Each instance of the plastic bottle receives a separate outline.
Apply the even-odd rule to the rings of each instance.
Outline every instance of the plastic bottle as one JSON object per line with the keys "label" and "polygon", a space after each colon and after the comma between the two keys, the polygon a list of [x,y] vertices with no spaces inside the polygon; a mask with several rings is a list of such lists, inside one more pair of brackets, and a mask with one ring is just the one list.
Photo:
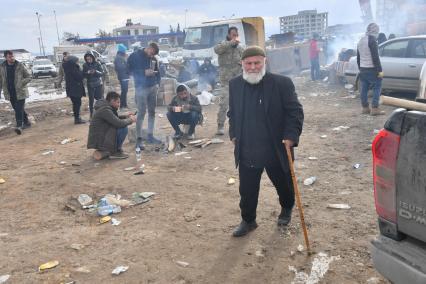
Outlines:
{"label": "plastic bottle", "polygon": [[112,205],[105,205],[107,206],[98,207],[98,215],[102,216],[106,216],[112,214],[119,213],[121,212],[121,208],[120,206]]}
{"label": "plastic bottle", "polygon": [[141,150],[139,146],[137,147],[136,148],[136,161],[139,162],[141,161]]}
{"label": "plastic bottle", "polygon": [[316,177],[309,177],[311,178],[307,178],[304,182],[304,186],[305,184],[306,186],[314,184],[317,179]]}

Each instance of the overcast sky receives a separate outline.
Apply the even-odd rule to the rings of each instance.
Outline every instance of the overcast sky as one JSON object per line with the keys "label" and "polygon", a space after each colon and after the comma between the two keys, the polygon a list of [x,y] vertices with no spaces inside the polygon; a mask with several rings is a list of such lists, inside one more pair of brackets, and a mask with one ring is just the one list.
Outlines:
{"label": "overcast sky", "polygon": [[3,11],[0,20],[0,49],[9,49],[24,48],[32,52],[39,52],[38,40],[39,34],[36,12],[41,14],[41,28],[47,54],[53,52],[53,46],[57,44],[57,36],[53,11],[56,10],[60,37],[65,32],[77,33],[82,37],[93,37],[100,28],[111,32],[113,28],[123,26],[127,18],[131,18],[134,23],[141,22],[142,24],[160,26],[160,33],[169,31],[169,24],[176,26],[179,22],[183,28],[185,24],[185,9],[188,9],[187,16],[187,26],[194,25],[210,19],[230,18],[234,13],[235,17],[252,16],[260,16],[264,17],[267,36],[279,32],[279,16],[296,14],[300,10],[315,9],[319,12],[329,12],[329,25],[359,22],[361,15],[358,0],[298,0],[294,1],[274,0],[251,1],[247,0],[191,0],[187,1],[165,0],[78,0],[69,1],[51,0],[0,0],[1,6],[9,11]]}

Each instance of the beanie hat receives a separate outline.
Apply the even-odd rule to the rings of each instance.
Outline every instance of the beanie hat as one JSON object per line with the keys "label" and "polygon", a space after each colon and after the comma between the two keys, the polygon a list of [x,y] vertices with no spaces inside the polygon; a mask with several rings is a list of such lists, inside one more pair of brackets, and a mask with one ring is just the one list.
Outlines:
{"label": "beanie hat", "polygon": [[123,44],[118,44],[117,47],[118,52],[120,52],[125,53],[127,49],[127,47]]}
{"label": "beanie hat", "polygon": [[248,57],[257,56],[261,56],[266,57],[266,55],[265,50],[258,46],[251,46],[249,47],[248,47],[243,51],[241,59],[243,60]]}

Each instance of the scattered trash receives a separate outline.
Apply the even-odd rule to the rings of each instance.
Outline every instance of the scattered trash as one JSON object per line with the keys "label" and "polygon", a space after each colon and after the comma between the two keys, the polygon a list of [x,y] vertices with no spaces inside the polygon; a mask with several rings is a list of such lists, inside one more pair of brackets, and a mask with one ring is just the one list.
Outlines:
{"label": "scattered trash", "polygon": [[339,126],[337,127],[332,129],[333,131],[337,131],[346,130],[350,128],[351,127],[345,126]]}
{"label": "scattered trash", "polygon": [[318,158],[316,157],[308,157],[308,160],[315,161],[313,160],[318,160]]}
{"label": "scattered trash", "polygon": [[224,140],[223,140],[219,138],[213,138],[212,140],[211,138],[211,143],[214,144],[220,144],[224,143]]}
{"label": "scattered trash", "polygon": [[112,220],[113,219],[109,216],[104,216],[106,217],[100,218],[99,223],[102,224],[106,223]]}
{"label": "scattered trash", "polygon": [[97,211],[98,215],[102,216],[106,216],[112,214],[120,213],[121,211],[121,207],[116,205],[112,205],[107,202],[105,198],[102,198],[100,202],[98,203],[98,207]]}
{"label": "scattered trash", "polygon": [[260,249],[262,250],[258,250],[255,252],[255,256],[260,258],[264,258],[265,256],[265,254],[264,254],[266,250],[264,249]]}
{"label": "scattered trash", "polygon": [[164,114],[160,114],[162,113],[158,114],[159,119],[160,118],[164,118]]}
{"label": "scattered trash", "polygon": [[4,184],[6,182],[5,179],[1,178],[0,179],[0,184]]}
{"label": "scattered trash", "polygon": [[75,270],[76,272],[85,273],[89,273],[91,272],[87,267],[83,266],[84,267],[80,267]]}
{"label": "scattered trash", "polygon": [[299,244],[297,248],[297,251],[301,253],[302,252],[304,251],[304,246],[300,244]]}
{"label": "scattered trash", "polygon": [[[102,198],[106,200],[106,204],[104,203],[106,205],[114,205],[124,207],[129,207],[131,203],[129,200],[121,199],[121,197],[118,193],[117,195],[108,194],[106,195]],[[98,206],[99,208],[99,203]],[[101,200],[102,202],[102,199]]]}
{"label": "scattered trash", "polygon": [[44,156],[49,155],[54,153],[54,150],[48,150],[50,151],[43,152],[42,155]]}
{"label": "scattered trash", "polygon": [[125,171],[131,171],[135,170],[135,167],[128,167],[123,170]]}
{"label": "scattered trash", "polygon": [[144,171],[142,170],[135,172],[134,175],[143,175],[144,173]]}
{"label": "scattered trash", "polygon": [[324,135],[320,136],[321,139],[323,139],[327,138],[327,135]]}
{"label": "scattered trash", "polygon": [[338,194],[342,195],[348,195],[352,193],[351,191],[343,191]]}
{"label": "scattered trash", "polygon": [[197,227],[201,227],[201,225],[199,224],[197,224]]}
{"label": "scattered trash", "polygon": [[358,164],[354,164],[353,167],[355,169],[359,169],[361,166],[361,164],[357,163]]}
{"label": "scattered trash", "polygon": [[350,84],[345,84],[344,88],[345,86],[345,89],[349,90],[354,88],[354,85]]}
{"label": "scattered trash", "polygon": [[328,77],[328,76],[324,78],[323,81],[323,82],[327,82],[329,78]]}
{"label": "scattered trash", "polygon": [[65,165],[68,163],[66,161],[60,161],[60,163],[58,164]]}
{"label": "scattered trash", "polygon": [[295,251],[290,251],[290,256],[294,256],[295,255]]}
{"label": "scattered trash", "polygon": [[232,185],[236,183],[236,180],[233,178],[229,178],[228,183],[228,185]]}
{"label": "scattered trash", "polygon": [[118,275],[127,271],[129,267],[127,266],[119,266],[115,268],[112,272],[113,275]]}
{"label": "scattered trash", "polygon": [[85,247],[84,246],[83,244],[82,244],[71,244],[70,248],[71,248],[75,250],[80,250]]}
{"label": "scattered trash", "polygon": [[289,270],[295,273],[295,279],[290,283],[295,284],[318,284],[325,275],[329,269],[330,263],[336,260],[340,260],[340,256],[333,256],[329,257],[326,253],[320,252],[317,257],[313,259],[311,271],[309,275],[303,271],[299,272],[297,270],[294,266],[289,266]]}
{"label": "scattered trash", "polygon": [[67,138],[63,140],[59,143],[62,145],[63,145],[77,141],[77,139],[73,138]]}
{"label": "scattered trash", "polygon": [[59,265],[59,261],[52,261],[45,263],[39,266],[39,272],[46,270],[51,269]]}
{"label": "scattered trash", "polygon": [[113,219],[112,217],[111,222],[113,226],[117,226],[121,224],[121,221],[118,220],[114,218]]}
{"label": "scattered trash", "polygon": [[216,167],[212,170],[215,171],[216,171],[220,168],[218,167]]}
{"label": "scattered trash", "polygon": [[139,196],[145,199],[147,199],[157,194],[154,192],[141,192],[143,193],[139,193]]}
{"label": "scattered trash", "polygon": [[10,277],[10,275],[1,275],[0,278],[0,284],[5,283],[6,283],[6,282]]}
{"label": "scattered trash", "polygon": [[329,204],[328,203],[327,208],[334,209],[350,209],[351,207],[347,204]]}
{"label": "scattered trash", "polygon": [[151,200],[150,197],[154,196],[157,193],[153,192],[144,192],[138,193],[140,192],[134,192],[132,195],[132,199],[131,206],[142,204],[147,202]]}
{"label": "scattered trash", "polygon": [[182,151],[182,152],[175,153],[175,156],[181,156],[189,153],[187,152]]}
{"label": "scattered trash", "polygon": [[316,93],[311,93],[310,96],[313,97],[318,97],[318,94]]}
{"label": "scattered trash", "polygon": [[0,237],[4,237],[10,235],[7,233],[0,233]]}
{"label": "scattered trash", "polygon": [[177,264],[180,266],[185,268],[189,266],[189,263],[181,261],[176,261],[176,265]]}
{"label": "scattered trash", "polygon": [[317,178],[313,176],[313,177],[308,178],[304,180],[304,185],[308,186],[314,184],[316,182]]}
{"label": "scattered trash", "polygon": [[89,196],[86,194],[80,194],[78,198],[78,201],[82,207],[90,205],[93,201],[93,199]]}
{"label": "scattered trash", "polygon": [[191,159],[193,158],[189,156],[185,156],[187,157],[184,157],[184,159]]}

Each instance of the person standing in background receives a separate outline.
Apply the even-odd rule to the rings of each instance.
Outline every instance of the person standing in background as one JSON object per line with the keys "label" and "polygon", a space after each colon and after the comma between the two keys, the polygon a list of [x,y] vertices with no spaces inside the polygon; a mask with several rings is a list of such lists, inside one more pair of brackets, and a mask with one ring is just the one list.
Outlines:
{"label": "person standing in background", "polygon": [[119,44],[117,48],[118,49],[117,54],[114,60],[114,66],[117,76],[117,78],[119,81],[121,89],[120,100],[120,107],[121,109],[126,108],[128,108],[127,99],[128,87],[130,78],[127,63],[127,53],[126,55],[127,48],[124,44]]}
{"label": "person standing in background", "polygon": [[99,100],[103,98],[103,82],[102,78],[103,74],[103,70],[100,63],[96,61],[95,57],[90,53],[86,53],[84,56],[85,63],[83,65],[83,74],[87,81],[87,88],[89,97],[89,101],[90,119],[93,115],[94,103],[95,99]]}
{"label": "person standing in background", "polygon": [[63,64],[64,73],[66,85],[66,91],[67,97],[69,97],[71,101],[73,106],[74,122],[76,124],[83,124],[87,122],[80,118],[81,98],[86,95],[84,85],[83,83],[84,77],[78,62],[79,59],[77,57],[68,55],[66,60]]}
{"label": "person standing in background", "polygon": [[314,33],[312,38],[310,42],[310,46],[309,51],[311,67],[311,77],[312,81],[316,81],[316,80],[320,79],[320,67],[319,58],[320,50],[318,46],[318,42],[319,36],[317,33]]}

